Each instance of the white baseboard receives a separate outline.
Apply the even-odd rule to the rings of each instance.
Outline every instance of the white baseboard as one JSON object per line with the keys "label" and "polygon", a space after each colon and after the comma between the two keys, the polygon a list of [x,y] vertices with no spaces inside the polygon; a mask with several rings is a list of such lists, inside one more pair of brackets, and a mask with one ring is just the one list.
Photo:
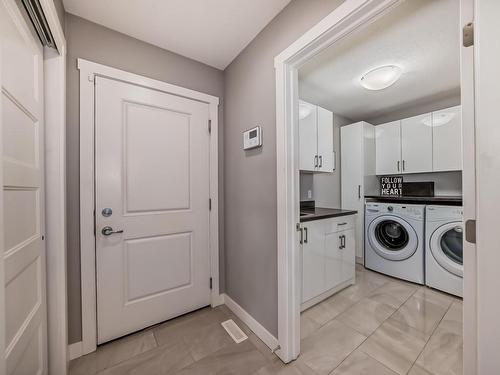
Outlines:
{"label": "white baseboard", "polygon": [[68,348],[69,361],[80,357],[83,355],[83,344],[81,341],[69,345]]}
{"label": "white baseboard", "polygon": [[227,307],[244,323],[254,332],[257,337],[261,340],[273,351],[277,349],[279,344],[278,339],[275,337],[246,311],[226,294],[224,294],[224,302]]}

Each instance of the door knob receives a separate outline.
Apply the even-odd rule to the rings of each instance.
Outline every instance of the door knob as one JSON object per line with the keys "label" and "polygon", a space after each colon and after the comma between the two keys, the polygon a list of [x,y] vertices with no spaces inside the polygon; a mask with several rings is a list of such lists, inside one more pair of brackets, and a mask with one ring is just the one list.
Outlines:
{"label": "door knob", "polygon": [[103,228],[101,232],[104,236],[109,236],[113,234],[116,234],[123,233],[123,230],[114,231],[112,227],[108,226],[107,226]]}

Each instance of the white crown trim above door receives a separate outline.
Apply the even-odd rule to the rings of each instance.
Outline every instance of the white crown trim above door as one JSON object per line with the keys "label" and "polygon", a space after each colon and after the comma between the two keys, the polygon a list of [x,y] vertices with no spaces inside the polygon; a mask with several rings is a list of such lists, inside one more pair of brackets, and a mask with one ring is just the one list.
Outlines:
{"label": "white crown trim above door", "polygon": [[209,196],[211,200],[211,209],[209,213],[209,231],[210,275],[212,279],[211,305],[216,306],[223,303],[223,299],[219,293],[219,254],[218,193],[218,112],[219,98],[192,90],[81,59],[77,59],[80,72],[80,224],[82,311],[82,355],[92,352],[96,349],[97,342],[96,259],[96,250],[94,214],[95,206],[95,151],[94,147],[95,131],[95,88],[94,84],[96,76],[108,78],[183,98],[189,99],[208,104],[208,118],[211,122],[211,127],[207,122],[207,131],[210,131],[209,150]]}

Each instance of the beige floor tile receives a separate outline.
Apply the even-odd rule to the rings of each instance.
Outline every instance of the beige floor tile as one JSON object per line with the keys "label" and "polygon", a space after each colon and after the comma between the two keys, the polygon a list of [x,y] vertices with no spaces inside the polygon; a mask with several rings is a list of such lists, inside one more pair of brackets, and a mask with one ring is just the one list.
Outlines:
{"label": "beige floor tile", "polygon": [[90,375],[141,354],[156,348],[157,344],[153,334],[152,330],[146,331],[131,335],[116,341],[99,346],[95,352],[86,355],[74,360],[70,364],[70,375]]}
{"label": "beige floor tile", "polygon": [[451,306],[440,323],[438,327],[443,328],[454,333],[458,335],[463,335],[463,303],[460,301],[455,301]]}
{"label": "beige floor tile", "polygon": [[426,287],[422,286],[415,292],[414,297],[421,298],[425,300],[441,306],[447,308],[457,299],[445,293]]}
{"label": "beige floor tile", "polygon": [[263,367],[252,375],[317,375],[317,373],[315,372],[306,365],[299,360],[298,360],[286,365],[279,361],[281,363],[272,363]]}
{"label": "beige floor tile", "polygon": [[435,375],[463,375],[463,341],[462,334],[448,330],[439,326],[435,331],[431,337],[425,348],[419,357],[416,363],[422,368]]}
{"label": "beige floor tile", "polygon": [[228,374],[241,375],[252,374],[256,371],[264,366],[268,363],[262,354],[254,347],[250,341],[247,340],[239,344],[234,343],[216,352],[209,355],[176,373],[179,375],[211,375]]}
{"label": "beige floor tile", "polygon": [[419,366],[418,365],[414,365],[411,369],[408,375],[434,375],[430,373],[423,369]]}
{"label": "beige floor tile", "polygon": [[376,360],[364,353],[358,350],[356,350],[338,367],[330,375],[397,375],[397,374]]}
{"label": "beige floor tile", "polygon": [[366,336],[370,335],[388,318],[394,313],[395,309],[388,305],[366,297],[357,303],[340,315],[337,319]]}
{"label": "beige floor tile", "polygon": [[321,325],[312,319],[306,314],[302,312],[301,316],[300,325],[300,333],[301,339],[305,338],[315,331],[321,327]]}
{"label": "beige floor tile", "polygon": [[147,375],[170,374],[191,364],[193,360],[188,351],[185,345],[183,343],[176,345],[159,347],[130,359],[110,368],[98,373],[98,375]]}
{"label": "beige floor tile", "polygon": [[414,293],[416,292],[418,287],[415,285],[408,283],[396,281],[390,281],[383,285],[370,294],[370,298],[389,305],[397,309]]}
{"label": "beige floor tile", "polygon": [[[325,324],[335,318],[350,307],[361,298],[365,293],[361,292],[359,287],[355,286],[351,286],[316,305],[304,311],[302,314],[311,320],[315,322],[320,326]],[[358,294],[360,298],[357,298]]]}
{"label": "beige floor tile", "polygon": [[320,375],[324,375],[328,374],[336,367],[358,346],[367,338],[361,334],[338,320],[333,320],[302,341],[301,346],[301,355],[298,359]]}
{"label": "beige floor tile", "polygon": [[406,374],[413,364],[424,347],[426,342],[426,335],[415,329],[390,318],[371,336],[360,346],[360,350],[366,353],[386,366],[399,374]]}
{"label": "beige floor tile", "polygon": [[427,299],[417,297],[413,295],[393,314],[392,318],[397,320],[421,331],[429,335],[431,334],[445,314],[448,307],[445,307],[441,304],[436,304]]}

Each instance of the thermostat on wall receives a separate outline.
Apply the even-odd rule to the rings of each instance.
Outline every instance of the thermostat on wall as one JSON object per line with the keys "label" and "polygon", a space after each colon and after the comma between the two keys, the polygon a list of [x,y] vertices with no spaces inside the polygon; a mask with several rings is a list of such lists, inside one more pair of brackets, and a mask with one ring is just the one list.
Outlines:
{"label": "thermostat on wall", "polygon": [[243,133],[244,137],[243,148],[245,150],[256,148],[262,146],[262,131],[260,126],[255,127],[255,128],[248,130]]}

